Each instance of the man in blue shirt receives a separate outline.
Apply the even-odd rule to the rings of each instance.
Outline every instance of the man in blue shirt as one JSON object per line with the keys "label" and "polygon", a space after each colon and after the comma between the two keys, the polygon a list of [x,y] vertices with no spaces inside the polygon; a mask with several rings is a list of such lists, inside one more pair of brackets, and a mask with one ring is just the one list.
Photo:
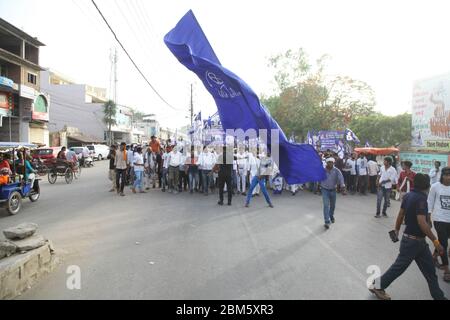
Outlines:
{"label": "man in blue shirt", "polygon": [[325,224],[325,228],[329,229],[331,223],[335,223],[334,213],[336,201],[336,188],[338,184],[341,186],[342,194],[346,195],[344,179],[342,174],[340,170],[334,167],[335,159],[331,157],[326,159],[326,174],[327,178],[321,182],[321,187],[324,209],[323,209]]}
{"label": "man in blue shirt", "polygon": [[415,261],[426,280],[432,297],[436,300],[446,300],[443,292],[439,287],[438,281],[432,256],[428,245],[426,241],[426,236],[432,241],[436,249],[440,255],[446,254],[443,248],[431,230],[431,223],[428,211],[426,191],[430,188],[430,179],[428,175],[418,173],[414,178],[414,189],[404,196],[396,222],[395,231],[397,237],[401,226],[404,220],[406,225],[400,245],[400,252],[394,264],[379,279],[376,287],[368,289],[380,299],[385,300],[391,300],[390,296],[384,290],[394,281]]}

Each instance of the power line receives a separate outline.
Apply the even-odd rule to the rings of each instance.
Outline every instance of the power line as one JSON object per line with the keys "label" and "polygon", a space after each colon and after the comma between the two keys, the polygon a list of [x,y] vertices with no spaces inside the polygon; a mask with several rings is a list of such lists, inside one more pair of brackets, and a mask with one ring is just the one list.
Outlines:
{"label": "power line", "polygon": [[175,108],[166,101],[153,86],[145,76],[137,65],[131,57],[127,50],[125,48],[117,37],[116,34],[106,19],[97,5],[94,0],[91,0],[91,1],[99,13],[111,32],[114,36],[116,40],[119,44],[130,60],[134,66],[143,78],[151,88],[164,103],[171,108],[175,110],[178,110]]}

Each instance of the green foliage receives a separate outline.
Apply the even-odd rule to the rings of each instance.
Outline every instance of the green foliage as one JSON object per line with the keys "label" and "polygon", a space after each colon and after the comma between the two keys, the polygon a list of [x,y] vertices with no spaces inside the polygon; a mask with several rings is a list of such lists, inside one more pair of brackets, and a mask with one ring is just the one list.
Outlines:
{"label": "green foliage", "polygon": [[109,100],[104,104],[103,109],[104,114],[103,121],[108,127],[108,142],[110,146],[113,142],[111,131],[111,127],[116,124],[116,120],[115,118],[117,110],[115,102],[111,100]]}
{"label": "green foliage", "polygon": [[403,114],[393,117],[386,116],[379,113],[374,113],[373,115],[358,117],[353,120],[350,125],[352,129],[362,142],[363,143],[367,140],[373,145],[379,147],[387,147],[394,146],[403,142],[411,140],[411,114]]}
{"label": "green foliage", "polygon": [[110,100],[109,100],[104,104],[103,109],[104,115],[103,122],[108,126],[112,125],[116,125],[116,121],[115,118],[117,109],[115,104],[114,101]]}
{"label": "green foliage", "polygon": [[300,48],[296,51],[289,50],[285,53],[269,59],[269,65],[275,70],[275,80],[278,86],[275,94],[261,97],[262,103],[267,106],[268,110],[288,136],[294,133],[299,138],[304,140],[308,131],[315,130],[344,130],[351,127],[363,144],[366,139],[376,146],[388,146],[410,140],[411,127],[411,115],[407,114],[391,117],[385,116],[374,111],[375,102],[375,94],[371,87],[365,82],[341,75],[333,76],[326,75],[326,62],[330,56],[324,55],[312,64],[304,50]]}

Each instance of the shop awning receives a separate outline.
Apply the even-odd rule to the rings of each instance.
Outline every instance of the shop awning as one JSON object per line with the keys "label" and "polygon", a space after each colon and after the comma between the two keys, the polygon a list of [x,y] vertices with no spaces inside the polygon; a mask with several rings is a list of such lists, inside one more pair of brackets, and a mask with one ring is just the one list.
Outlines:
{"label": "shop awning", "polygon": [[354,151],[359,154],[362,153],[376,155],[388,155],[392,154],[399,153],[399,149],[397,148],[391,147],[389,148],[355,148]]}

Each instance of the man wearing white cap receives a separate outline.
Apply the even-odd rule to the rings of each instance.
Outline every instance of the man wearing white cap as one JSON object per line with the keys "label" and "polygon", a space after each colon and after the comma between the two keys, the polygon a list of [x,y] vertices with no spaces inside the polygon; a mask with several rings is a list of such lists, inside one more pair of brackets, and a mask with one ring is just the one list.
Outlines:
{"label": "man wearing white cap", "polygon": [[327,178],[321,182],[321,186],[324,209],[323,212],[324,212],[325,228],[329,229],[331,223],[335,223],[334,214],[335,207],[336,201],[336,188],[338,183],[341,187],[343,196],[346,194],[345,185],[343,176],[340,170],[334,167],[335,159],[331,157],[326,159],[326,174]]}

